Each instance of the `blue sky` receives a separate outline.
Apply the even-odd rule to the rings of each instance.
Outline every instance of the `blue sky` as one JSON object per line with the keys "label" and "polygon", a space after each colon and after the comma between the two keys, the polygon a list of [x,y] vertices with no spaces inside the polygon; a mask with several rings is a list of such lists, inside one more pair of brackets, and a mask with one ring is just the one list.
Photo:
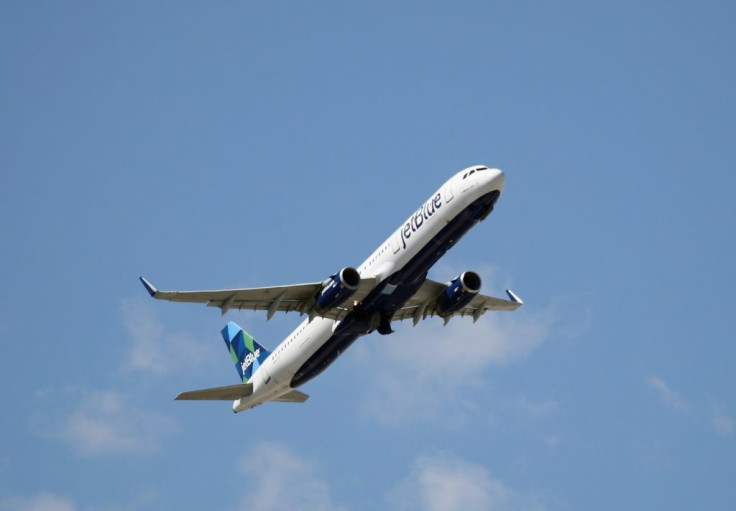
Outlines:
{"label": "blue sky", "polygon": [[[637,2],[285,3],[104,2],[56,3],[5,2],[0,9],[0,205],[2,232],[0,475],[0,511],[32,511],[211,509],[404,510],[733,509],[736,499],[735,274],[734,63],[736,8],[732,2]],[[363,337],[325,373],[302,388],[312,396],[305,405],[271,404],[235,417],[228,403],[174,403],[178,391],[235,383],[236,375],[218,332],[226,320],[235,320],[271,349],[300,321],[297,316],[265,316],[151,301],[136,278],[143,273],[161,288],[186,289],[273,285],[321,280],[345,265],[357,265],[454,172],[480,163],[504,169],[508,185],[494,212],[434,268],[431,277],[444,281],[469,268],[482,273],[485,293],[499,295],[510,285],[527,303],[513,314],[486,315],[480,322],[401,324],[394,335]]]}

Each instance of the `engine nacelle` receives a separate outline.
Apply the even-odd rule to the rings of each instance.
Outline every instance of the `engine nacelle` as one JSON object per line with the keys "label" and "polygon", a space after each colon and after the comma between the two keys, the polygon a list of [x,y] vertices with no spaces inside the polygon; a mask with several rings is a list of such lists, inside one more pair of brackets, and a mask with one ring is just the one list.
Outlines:
{"label": "engine nacelle", "polygon": [[336,274],[327,279],[323,284],[323,288],[316,297],[316,309],[319,311],[324,311],[333,307],[339,306],[341,304],[356,292],[360,284],[360,276],[357,270],[351,267],[345,267]]}
{"label": "engine nacelle", "polygon": [[479,293],[481,286],[481,279],[479,275],[472,271],[466,271],[448,283],[446,288],[438,299],[437,307],[441,315],[448,315],[460,309],[466,305]]}

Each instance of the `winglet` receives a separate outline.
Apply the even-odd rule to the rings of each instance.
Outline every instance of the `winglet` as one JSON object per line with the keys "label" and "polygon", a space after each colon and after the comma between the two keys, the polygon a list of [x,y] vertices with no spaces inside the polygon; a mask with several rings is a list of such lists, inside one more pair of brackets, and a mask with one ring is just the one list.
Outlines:
{"label": "winglet", "polygon": [[509,297],[512,301],[521,305],[525,304],[524,303],[514,292],[507,288],[506,292]]}
{"label": "winglet", "polygon": [[156,297],[155,296],[158,291],[155,286],[148,281],[148,280],[141,276],[140,280],[150,295],[152,297]]}

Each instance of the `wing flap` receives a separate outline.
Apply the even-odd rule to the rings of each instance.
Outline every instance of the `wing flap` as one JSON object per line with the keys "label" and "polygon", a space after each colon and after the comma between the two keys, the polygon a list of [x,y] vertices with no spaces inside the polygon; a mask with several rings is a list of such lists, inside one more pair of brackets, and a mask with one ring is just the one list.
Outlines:
{"label": "wing flap", "polygon": [[238,384],[191,391],[183,392],[176,396],[175,400],[228,400],[233,401],[251,395],[253,391],[253,385],[249,383],[247,384]]}
{"label": "wing flap", "polygon": [[277,402],[282,402],[301,403],[305,402],[309,397],[308,395],[297,390],[293,390],[273,400]]}
{"label": "wing flap", "polygon": [[517,300],[509,300],[498,298],[481,295],[477,295],[465,308],[466,309],[470,308],[474,309],[481,308],[485,311],[513,311],[523,305],[523,301],[519,299],[509,290],[506,291]]}

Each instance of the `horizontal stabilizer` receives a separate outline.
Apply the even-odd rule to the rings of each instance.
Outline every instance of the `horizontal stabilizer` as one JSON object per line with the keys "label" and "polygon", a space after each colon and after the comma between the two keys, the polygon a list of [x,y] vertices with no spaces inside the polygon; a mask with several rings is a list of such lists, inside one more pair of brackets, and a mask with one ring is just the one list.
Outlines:
{"label": "horizontal stabilizer", "polygon": [[303,403],[310,397],[306,394],[296,390],[293,390],[285,394],[274,400],[278,402],[282,402]]}
{"label": "horizontal stabilizer", "polygon": [[184,392],[178,395],[174,400],[229,400],[233,401],[251,395],[253,391],[253,385],[249,383],[247,384],[239,384]]}

